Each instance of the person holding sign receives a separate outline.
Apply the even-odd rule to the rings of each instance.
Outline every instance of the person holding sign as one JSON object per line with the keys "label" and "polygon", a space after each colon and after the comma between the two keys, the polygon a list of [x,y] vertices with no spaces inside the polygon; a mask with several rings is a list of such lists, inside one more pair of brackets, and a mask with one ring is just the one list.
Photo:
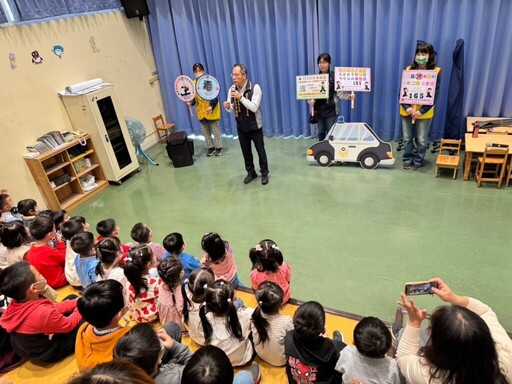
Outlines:
{"label": "person holding sign", "polygon": [[[195,98],[187,103],[190,107],[195,105],[198,119],[201,125],[206,144],[208,157],[222,155],[223,147],[219,122],[221,116],[220,105],[217,97],[211,100],[205,100],[196,91]],[[203,76],[205,72],[204,67],[200,62],[193,65],[193,72],[197,82],[198,77]]]}
{"label": "person holding sign", "polygon": [[262,92],[259,85],[248,80],[246,66],[242,64],[235,64],[231,74],[234,85],[229,89],[226,102],[224,102],[224,108],[230,113],[235,111],[239,140],[244,159],[247,175],[244,179],[244,183],[248,184],[257,177],[254,165],[251,145],[251,141],[254,142],[258,155],[261,175],[261,184],[266,185],[269,181],[268,174],[269,172],[267,158],[264,146],[262,123],[262,116],[260,106]]}
{"label": "person holding sign", "polygon": [[331,60],[331,56],[327,53],[322,53],[317,57],[317,62],[320,74],[329,74],[328,95],[328,99],[314,99],[308,100],[312,110],[312,115],[317,115],[317,122],[319,141],[324,140],[327,133],[335,122],[338,111],[337,103],[339,98],[345,99],[346,100],[355,98],[348,92],[335,91],[335,77],[334,72],[330,70]]}
{"label": "person holding sign", "polygon": [[[428,142],[428,135],[429,129],[434,113],[434,105],[408,104],[403,104],[400,104],[400,112],[402,123],[404,145],[403,162],[403,168],[408,169],[419,170],[423,165]],[[435,87],[434,103],[437,99],[440,83],[441,68],[437,67],[435,61],[436,53],[431,43],[422,41],[418,41],[415,53],[414,62],[405,70],[435,70],[437,73],[437,79]],[[405,94],[401,97],[411,96],[413,92],[404,88],[402,91]],[[416,154],[413,153],[413,138],[416,142]],[[407,91],[410,91],[408,96]]]}

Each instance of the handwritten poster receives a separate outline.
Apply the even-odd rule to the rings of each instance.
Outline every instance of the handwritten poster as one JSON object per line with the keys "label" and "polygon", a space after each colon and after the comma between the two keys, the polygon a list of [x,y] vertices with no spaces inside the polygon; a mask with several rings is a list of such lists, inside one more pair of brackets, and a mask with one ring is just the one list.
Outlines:
{"label": "handwritten poster", "polygon": [[329,99],[329,74],[315,74],[317,75],[312,75],[296,76],[296,80],[297,100],[318,99]]}
{"label": "handwritten poster", "polygon": [[335,91],[367,92],[371,92],[371,68],[361,67],[335,67]]}
{"label": "handwritten poster", "polygon": [[402,73],[402,79],[400,91],[400,104],[409,104],[430,105],[434,104],[435,91],[438,74],[435,70],[404,70]]}

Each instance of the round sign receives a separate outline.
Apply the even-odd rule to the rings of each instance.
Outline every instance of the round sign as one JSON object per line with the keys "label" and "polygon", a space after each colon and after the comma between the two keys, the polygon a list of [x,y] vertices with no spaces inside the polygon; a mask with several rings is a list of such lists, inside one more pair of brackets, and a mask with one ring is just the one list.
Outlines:
{"label": "round sign", "polygon": [[220,91],[220,86],[218,80],[210,75],[206,74],[199,77],[196,82],[196,91],[199,96],[205,100],[211,100],[215,99],[218,95]]}
{"label": "round sign", "polygon": [[185,102],[193,101],[196,93],[194,83],[192,79],[185,75],[181,75],[176,78],[174,85],[175,92],[179,99]]}

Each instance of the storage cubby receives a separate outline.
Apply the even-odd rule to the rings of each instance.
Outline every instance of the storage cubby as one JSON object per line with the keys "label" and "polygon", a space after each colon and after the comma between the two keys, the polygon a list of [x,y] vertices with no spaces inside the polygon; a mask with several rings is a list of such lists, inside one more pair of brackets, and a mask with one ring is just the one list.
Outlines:
{"label": "storage cubby", "polygon": [[[109,185],[90,137],[87,135],[82,138],[59,146],[34,158],[26,158],[25,160],[34,179],[49,209],[56,210],[61,209],[72,210],[104,189]],[[94,183],[84,183],[93,176]]]}

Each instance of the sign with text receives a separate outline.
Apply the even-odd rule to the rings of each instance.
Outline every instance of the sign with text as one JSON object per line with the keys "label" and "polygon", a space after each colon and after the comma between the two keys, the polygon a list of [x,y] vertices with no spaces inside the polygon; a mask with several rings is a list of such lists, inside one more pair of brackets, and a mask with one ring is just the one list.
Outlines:
{"label": "sign with text", "polygon": [[194,83],[192,79],[185,75],[181,75],[176,78],[174,85],[175,92],[179,99],[185,102],[191,101],[194,99],[196,91]]}
{"label": "sign with text", "polygon": [[371,69],[364,67],[335,67],[335,91],[365,92],[371,92]]}
{"label": "sign with text", "polygon": [[204,74],[197,79],[196,84],[196,91],[199,96],[205,100],[211,100],[215,99],[218,95],[220,90],[220,86],[218,80],[214,77],[208,74]]}
{"label": "sign with text", "polygon": [[296,84],[297,98],[298,100],[319,99],[329,99],[329,74],[315,74],[317,75],[312,75],[296,76]]}
{"label": "sign with text", "polygon": [[400,91],[400,104],[410,104],[429,105],[433,105],[438,74],[436,70],[404,70],[402,73],[402,79]]}

